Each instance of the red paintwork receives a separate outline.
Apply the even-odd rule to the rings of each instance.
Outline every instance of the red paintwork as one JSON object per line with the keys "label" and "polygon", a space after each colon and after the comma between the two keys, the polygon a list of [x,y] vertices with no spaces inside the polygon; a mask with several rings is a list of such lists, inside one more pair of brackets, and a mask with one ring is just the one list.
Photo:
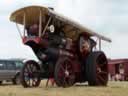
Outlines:
{"label": "red paintwork", "polygon": [[72,65],[75,72],[76,73],[80,73],[81,72],[81,68],[80,64],[81,66],[80,62],[79,62],[76,60],[71,61],[74,62],[72,64],[74,65]]}
{"label": "red paintwork", "polygon": [[116,74],[115,73],[115,66],[111,64],[108,64],[108,72],[112,75]]}
{"label": "red paintwork", "polygon": [[36,36],[37,37],[30,37],[32,38],[28,37],[30,38],[26,37],[23,37],[22,40],[25,45],[27,42],[35,42],[37,44],[41,43],[41,38],[40,38]]}

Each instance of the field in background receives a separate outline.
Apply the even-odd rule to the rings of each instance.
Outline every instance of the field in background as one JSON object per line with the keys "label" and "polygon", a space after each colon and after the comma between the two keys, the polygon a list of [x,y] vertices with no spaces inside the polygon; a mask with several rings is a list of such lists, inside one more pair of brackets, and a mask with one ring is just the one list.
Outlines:
{"label": "field in background", "polygon": [[128,82],[109,82],[108,86],[106,87],[90,87],[85,84],[79,85],[81,84],[77,85],[79,84],[72,86],[74,87],[66,88],[59,88],[55,86],[53,87],[49,85],[50,86],[46,88],[45,85],[45,81],[42,81],[42,83],[39,87],[35,88],[24,88],[20,85],[17,86],[17,85],[6,84],[0,85],[0,96],[128,96]]}

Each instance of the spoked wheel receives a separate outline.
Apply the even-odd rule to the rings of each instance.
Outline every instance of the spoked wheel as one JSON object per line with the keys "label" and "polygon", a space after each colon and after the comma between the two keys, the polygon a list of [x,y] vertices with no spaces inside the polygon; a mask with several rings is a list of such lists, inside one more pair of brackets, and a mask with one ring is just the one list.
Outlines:
{"label": "spoked wheel", "polygon": [[108,65],[106,57],[104,53],[99,51],[100,52],[94,52],[90,53],[86,61],[86,73],[88,82],[90,86],[103,86],[107,85],[108,79],[108,70],[107,63]]}
{"label": "spoked wheel", "polygon": [[23,87],[27,88],[25,87],[38,87],[40,83],[41,79],[40,76],[40,72],[39,74],[40,70],[40,66],[38,65],[39,64],[34,61],[30,60],[31,61],[27,61],[24,65],[21,71],[21,85],[22,83]]}
{"label": "spoked wheel", "polygon": [[60,57],[60,58],[57,62],[55,69],[55,74],[54,72],[55,80],[56,84],[61,87],[68,87],[72,86],[75,82],[75,73],[72,65],[72,61],[67,57]]}

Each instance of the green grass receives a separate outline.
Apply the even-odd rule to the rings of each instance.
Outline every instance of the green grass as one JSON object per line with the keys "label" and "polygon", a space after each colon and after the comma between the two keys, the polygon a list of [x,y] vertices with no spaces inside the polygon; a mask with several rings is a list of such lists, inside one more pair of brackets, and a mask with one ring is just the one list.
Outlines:
{"label": "green grass", "polygon": [[48,85],[50,86],[46,88],[45,85],[45,81],[42,81],[41,85],[39,87],[35,88],[24,88],[20,85],[10,85],[12,84],[6,85],[7,84],[0,85],[0,96],[127,96],[128,94],[128,82],[109,82],[107,87],[90,87],[86,85],[82,84],[83,85],[78,84],[80,85],[74,85],[73,87],[67,88],[61,88],[54,86],[55,87]]}

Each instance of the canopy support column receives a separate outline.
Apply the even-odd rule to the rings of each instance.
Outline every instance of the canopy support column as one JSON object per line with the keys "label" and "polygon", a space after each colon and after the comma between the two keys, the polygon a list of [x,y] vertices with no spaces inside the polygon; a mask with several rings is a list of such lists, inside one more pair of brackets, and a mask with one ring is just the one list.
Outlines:
{"label": "canopy support column", "polygon": [[16,22],[16,26],[19,34],[22,39],[22,35],[19,27],[18,28],[18,24]]}
{"label": "canopy support column", "polygon": [[42,29],[42,11],[40,9],[39,21],[39,37],[41,37]]}
{"label": "canopy support column", "polygon": [[23,36],[25,36],[25,32],[26,24],[26,15],[24,11],[23,23],[24,25],[24,32]]}
{"label": "canopy support column", "polygon": [[101,38],[99,38],[99,49],[101,52]]}
{"label": "canopy support column", "polygon": [[42,37],[44,35],[47,28],[50,22],[52,17],[49,17],[48,21],[43,31]]}

